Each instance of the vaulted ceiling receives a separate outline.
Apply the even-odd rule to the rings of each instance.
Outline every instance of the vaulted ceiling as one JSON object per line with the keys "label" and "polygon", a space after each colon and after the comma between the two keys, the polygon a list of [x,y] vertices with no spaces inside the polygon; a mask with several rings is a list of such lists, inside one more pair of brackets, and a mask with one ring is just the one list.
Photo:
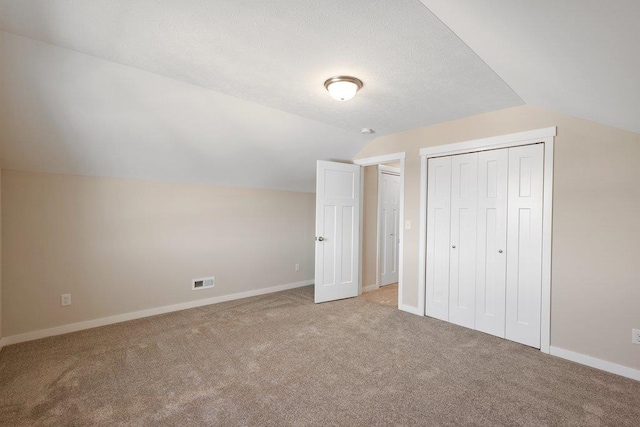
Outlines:
{"label": "vaulted ceiling", "polygon": [[640,24],[640,1],[636,0],[534,0],[420,0],[469,46],[528,104],[640,133]]}
{"label": "vaulted ceiling", "polygon": [[[631,72],[640,65],[628,49],[638,34],[629,15],[638,11],[634,1],[619,1],[621,11],[612,12],[603,2],[574,0],[563,2],[432,0],[313,0],[309,1],[105,0],[1,0],[0,115],[3,169],[193,182],[313,191],[315,159],[350,160],[372,137],[358,132],[365,126],[382,135],[528,103],[638,131],[640,127],[633,105],[640,100],[638,81]],[[352,101],[342,103],[332,100],[323,88],[324,79],[337,74],[352,74],[364,80],[364,87]],[[595,31],[590,26],[598,13],[601,19]]]}

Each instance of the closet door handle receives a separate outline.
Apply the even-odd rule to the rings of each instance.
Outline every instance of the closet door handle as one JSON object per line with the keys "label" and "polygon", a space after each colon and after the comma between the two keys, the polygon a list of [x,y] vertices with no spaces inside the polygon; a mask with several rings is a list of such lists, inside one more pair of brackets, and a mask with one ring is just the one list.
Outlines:
{"label": "closet door handle", "polygon": [[501,249],[497,251],[499,252],[497,253],[503,253],[503,250]]}
{"label": "closet door handle", "polygon": [[456,245],[452,245],[452,248],[455,249],[456,247]]}

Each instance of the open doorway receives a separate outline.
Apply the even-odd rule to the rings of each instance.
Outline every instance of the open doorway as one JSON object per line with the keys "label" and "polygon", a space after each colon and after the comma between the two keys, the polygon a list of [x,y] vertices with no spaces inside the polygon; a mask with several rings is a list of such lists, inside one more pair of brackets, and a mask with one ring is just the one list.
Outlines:
{"label": "open doorway", "polygon": [[367,166],[363,167],[363,217],[362,262],[363,298],[371,302],[389,306],[398,307],[398,284],[400,276],[400,257],[401,197],[402,175],[401,166],[399,160],[385,163]]}
{"label": "open doorway", "polygon": [[395,162],[385,164],[368,166],[364,167],[363,202],[363,216],[362,257],[363,265],[362,278],[363,283],[362,290],[365,292],[385,286],[393,285],[397,286],[400,260],[399,256],[400,242],[400,164]]}
{"label": "open doorway", "polygon": [[378,253],[377,260],[378,282],[380,287],[394,284],[397,286],[399,275],[399,213],[400,179],[400,172],[399,163],[386,165],[378,165],[378,195],[377,200],[378,204],[377,215],[378,230],[377,243]]}
{"label": "open doorway", "polygon": [[[389,238],[392,243],[398,236],[397,246],[384,253],[394,255],[389,261],[397,275],[390,280],[397,280],[397,293],[394,293],[395,306],[402,310],[413,312],[410,307],[403,304],[403,229],[410,229],[410,222],[404,220],[404,180],[405,152],[399,152],[380,156],[358,159],[351,164],[319,160],[317,164],[316,195],[316,249],[314,302],[319,303],[355,297],[366,291],[372,291],[380,287],[380,270],[378,260],[379,243],[378,232],[381,228],[378,222],[378,190],[377,179],[378,165],[395,166],[399,163],[397,206],[394,221],[397,225]],[[366,166],[374,166],[374,184],[366,186],[376,194],[367,198],[367,207],[375,197],[373,213],[368,215],[368,225],[375,224],[374,230],[364,244],[364,212],[365,170]],[[366,271],[368,282],[373,272],[373,283],[363,282],[363,271]],[[363,252],[365,246],[367,250],[366,261]],[[388,168],[386,172],[398,172]],[[372,261],[370,254],[375,254]]]}

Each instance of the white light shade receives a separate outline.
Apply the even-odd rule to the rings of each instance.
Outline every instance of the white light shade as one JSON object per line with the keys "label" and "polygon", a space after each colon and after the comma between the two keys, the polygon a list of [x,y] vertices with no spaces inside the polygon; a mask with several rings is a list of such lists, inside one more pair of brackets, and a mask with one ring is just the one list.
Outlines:
{"label": "white light shade", "polygon": [[329,84],[327,89],[331,97],[339,101],[345,101],[351,99],[355,96],[358,89],[357,85],[355,83],[347,81],[339,81]]}
{"label": "white light shade", "polygon": [[325,86],[331,97],[339,101],[346,101],[354,97],[363,84],[359,79],[347,76],[338,76],[327,80]]}

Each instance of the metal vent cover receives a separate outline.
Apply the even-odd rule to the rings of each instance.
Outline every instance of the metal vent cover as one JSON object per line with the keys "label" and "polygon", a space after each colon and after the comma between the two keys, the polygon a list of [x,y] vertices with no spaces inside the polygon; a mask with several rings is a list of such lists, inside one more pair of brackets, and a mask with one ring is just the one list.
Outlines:
{"label": "metal vent cover", "polygon": [[210,288],[214,287],[215,283],[215,277],[210,277],[206,278],[194,279],[192,283],[192,290],[196,290]]}

